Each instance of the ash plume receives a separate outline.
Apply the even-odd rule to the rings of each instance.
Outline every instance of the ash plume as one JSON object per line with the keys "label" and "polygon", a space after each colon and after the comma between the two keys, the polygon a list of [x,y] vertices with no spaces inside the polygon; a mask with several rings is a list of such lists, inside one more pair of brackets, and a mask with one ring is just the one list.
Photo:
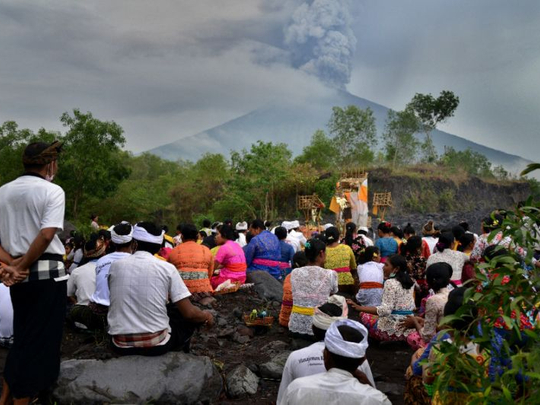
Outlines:
{"label": "ash plume", "polygon": [[292,54],[293,66],[316,76],[326,83],[343,89],[350,79],[352,60],[356,44],[356,39],[350,26],[351,18],[348,7],[350,0],[311,0],[303,3],[293,12],[292,20],[285,30],[285,43],[289,48]]}

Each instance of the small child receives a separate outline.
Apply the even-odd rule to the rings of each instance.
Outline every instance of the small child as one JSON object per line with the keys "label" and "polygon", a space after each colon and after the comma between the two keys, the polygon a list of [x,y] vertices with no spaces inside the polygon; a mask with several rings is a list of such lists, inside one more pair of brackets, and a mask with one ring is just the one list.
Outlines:
{"label": "small child", "polygon": [[359,290],[356,296],[356,300],[360,306],[380,306],[382,301],[384,276],[383,269],[383,264],[379,262],[381,261],[380,252],[378,248],[374,246],[368,246],[363,253],[365,263],[358,266]]}

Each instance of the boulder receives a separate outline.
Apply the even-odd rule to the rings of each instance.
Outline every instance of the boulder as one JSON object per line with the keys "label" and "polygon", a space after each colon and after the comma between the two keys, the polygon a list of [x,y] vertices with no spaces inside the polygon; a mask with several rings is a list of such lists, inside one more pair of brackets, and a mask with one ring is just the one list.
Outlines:
{"label": "boulder", "polygon": [[277,301],[280,303],[282,302],[283,292],[283,288],[282,284],[268,273],[263,271],[252,271],[247,274],[247,278],[246,282],[254,284],[254,289],[259,296],[270,301]]}
{"label": "boulder", "polygon": [[254,395],[257,391],[259,382],[259,378],[248,368],[243,364],[238,366],[231,372],[227,375],[226,379],[227,391],[230,398],[239,398],[248,395]]}
{"label": "boulder", "polygon": [[283,352],[278,354],[272,358],[272,360],[259,366],[259,371],[261,376],[265,378],[277,379],[281,379],[284,367],[287,360],[291,352],[287,351],[288,352]]}
{"label": "boulder", "polygon": [[172,352],[161,356],[152,357],[138,356],[126,356],[105,361],[97,360],[68,360],[61,363],[60,375],[53,393],[55,400],[59,403],[91,404],[96,403],[137,403],[181,403],[190,404],[204,402],[214,403],[218,399],[223,387],[222,379],[218,371],[209,358],[176,352]]}

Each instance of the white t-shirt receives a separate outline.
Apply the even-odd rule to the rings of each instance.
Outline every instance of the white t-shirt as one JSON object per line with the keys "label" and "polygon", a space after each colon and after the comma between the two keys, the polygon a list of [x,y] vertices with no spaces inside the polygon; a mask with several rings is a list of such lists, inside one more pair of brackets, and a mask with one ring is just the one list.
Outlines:
{"label": "white t-shirt", "polygon": [[110,297],[108,281],[108,277],[111,264],[116,261],[130,256],[130,253],[122,252],[113,252],[99,259],[96,264],[95,269],[96,278],[95,281],[95,291],[89,300],[100,305],[109,306],[110,304]]}
{"label": "white t-shirt", "polygon": [[175,303],[191,295],[180,276],[175,266],[157,258],[145,251],[138,251],[129,257],[115,261],[110,267],[109,274],[110,304],[108,313],[109,335],[120,335],[140,333],[154,333],[167,329],[170,333],[169,320],[166,306],[170,295],[171,302]]}
{"label": "white t-shirt", "polygon": [[83,254],[83,249],[81,248],[77,249],[76,248],[75,252],[73,256],[73,262],[69,268],[69,273],[71,274],[79,265],[79,264],[82,260],[84,255]]}
{"label": "white t-shirt", "polygon": [[[61,187],[42,178],[32,175],[24,175],[5,185],[0,188],[0,238],[3,248],[13,257],[25,255],[31,244],[42,229],[53,228],[63,229],[65,205],[65,194]],[[64,255],[66,250],[56,234],[44,253]]]}
{"label": "white t-shirt", "polygon": [[9,288],[4,285],[5,284],[0,283],[0,338],[8,338],[13,336],[13,309],[10,294]]}
{"label": "white t-shirt", "polygon": [[247,245],[246,237],[245,233],[241,232],[238,233],[238,239],[235,241],[242,247],[243,247]]}
{"label": "white t-shirt", "polygon": [[307,240],[303,234],[303,233],[295,231],[296,230],[291,230],[287,236],[286,241],[286,242],[291,244],[295,249],[295,253],[301,250],[302,246],[307,242]]}
{"label": "white t-shirt", "polygon": [[369,385],[360,383],[352,374],[344,370],[333,368],[326,372],[296,379],[289,385],[281,403],[278,405],[311,405],[315,404],[336,405],[378,405],[382,404],[387,405],[391,404],[386,395]]}
{"label": "white t-shirt", "polygon": [[[325,347],[324,340],[313,344],[305,348],[292,352],[289,356],[285,364],[279,389],[277,400],[277,404],[280,404],[288,387],[295,379],[325,372],[323,353]],[[357,368],[366,375],[371,384],[375,387],[375,383],[373,377],[369,364],[366,360]]]}
{"label": "white t-shirt", "polygon": [[67,283],[67,297],[75,296],[77,300],[77,305],[88,305],[91,297],[95,290],[96,286],[96,274],[95,270],[97,261],[90,261],[84,265],[76,268],[71,274]]}

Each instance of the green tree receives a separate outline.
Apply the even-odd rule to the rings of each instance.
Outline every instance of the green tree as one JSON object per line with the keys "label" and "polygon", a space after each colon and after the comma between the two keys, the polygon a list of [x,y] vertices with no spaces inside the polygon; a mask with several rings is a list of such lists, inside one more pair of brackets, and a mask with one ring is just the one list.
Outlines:
{"label": "green tree", "polygon": [[372,162],[374,157],[373,148],[377,144],[375,119],[373,112],[369,107],[364,110],[350,104],[347,108],[333,107],[332,115],[328,124],[329,131],[332,136],[339,154],[339,163],[341,167],[361,164],[366,165]]}
{"label": "green tree", "polygon": [[389,109],[384,131],[383,136],[385,143],[386,160],[392,162],[393,169],[399,164],[405,165],[413,163],[416,159],[417,154],[420,142],[416,138],[414,134],[419,130],[419,123],[414,113],[410,110],[406,110],[398,112]]}
{"label": "green tree", "polygon": [[126,144],[122,128],[114,122],[101,121],[93,117],[89,111],[85,115],[75,108],[72,115],[66,112],[61,117],[61,122],[68,130],[64,137],[64,151],[60,158],[59,183],[64,188],[66,195],[67,216],[77,220],[82,209],[88,214],[94,210],[99,214],[98,204],[101,200],[114,193],[122,181],[128,177],[129,171],[125,164],[128,155],[120,149]]}
{"label": "green tree", "polygon": [[448,118],[453,117],[456,110],[459,104],[459,97],[455,96],[453,92],[445,90],[440,93],[439,97],[436,98],[430,94],[425,94],[417,93],[407,105],[406,109],[414,112],[420,124],[420,128],[425,135],[425,140],[422,146],[425,161],[431,163],[435,162],[437,155],[431,136],[431,132],[435,130],[438,124],[446,122]]}
{"label": "green tree", "polygon": [[295,158],[295,162],[300,163],[308,163],[313,167],[321,171],[326,171],[335,169],[338,161],[339,152],[334,141],[326,135],[324,131],[318,129],[312,136],[310,144],[303,148],[302,154],[301,154]]}
{"label": "green tree", "polygon": [[493,177],[493,174],[491,170],[491,162],[484,155],[469,148],[463,151],[457,151],[452,147],[445,147],[445,153],[439,158],[439,163],[446,167],[450,168],[455,171],[459,170],[464,171],[470,175],[472,175],[486,178]]}
{"label": "green tree", "polygon": [[240,152],[232,152],[231,156],[232,176],[227,185],[227,191],[221,200],[214,205],[214,212],[216,216],[220,217],[228,216],[236,219],[243,218],[253,218],[260,217],[266,219],[272,219],[277,215],[278,207],[278,196],[287,185],[292,154],[285,143],[276,144],[259,141],[252,145],[249,151],[244,149]]}
{"label": "green tree", "polygon": [[42,128],[36,134],[28,129],[20,129],[15,121],[6,121],[0,127],[0,160],[2,163],[2,170],[0,170],[0,185],[4,184],[15,179],[23,173],[22,154],[27,144],[40,141],[45,142],[51,142],[56,139],[62,139],[58,133],[50,132]]}

